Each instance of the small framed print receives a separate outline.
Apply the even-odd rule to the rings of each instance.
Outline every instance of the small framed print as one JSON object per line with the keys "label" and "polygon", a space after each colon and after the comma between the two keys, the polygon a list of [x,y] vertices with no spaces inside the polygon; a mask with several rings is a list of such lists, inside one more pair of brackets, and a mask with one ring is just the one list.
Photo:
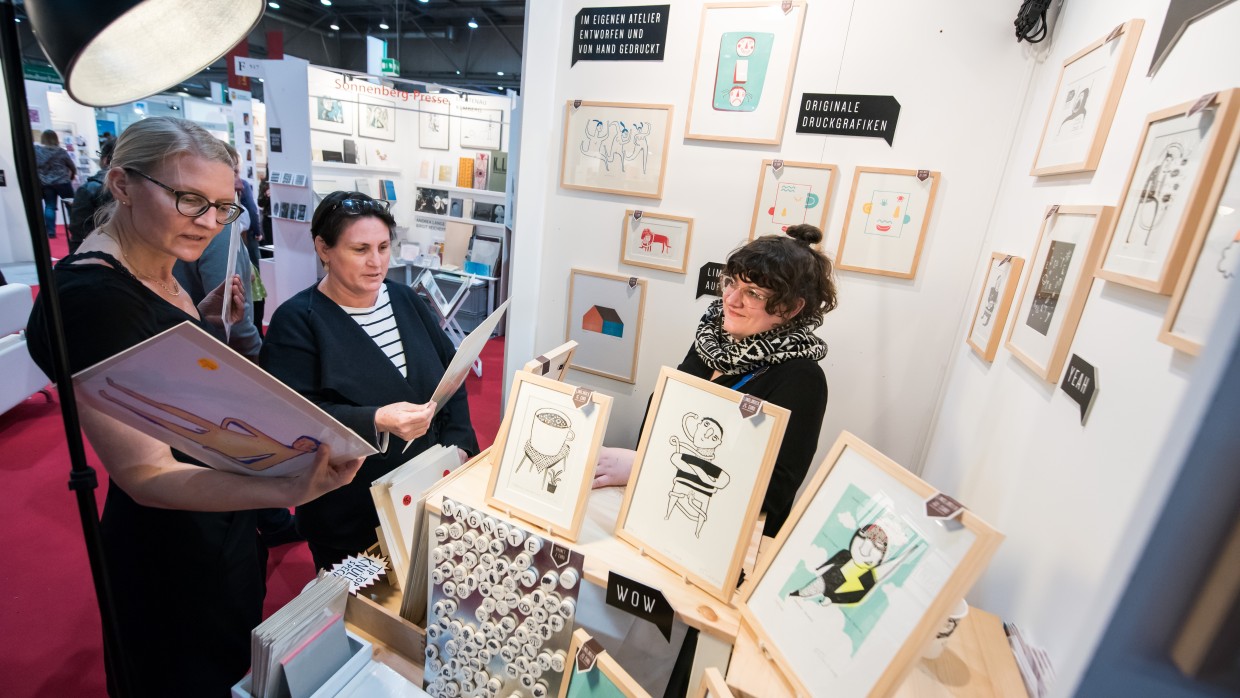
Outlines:
{"label": "small framed print", "polygon": [[1221,168],[1227,136],[1240,102],[1236,97],[1240,90],[1233,89],[1149,114],[1109,235],[1097,277],[1166,296],[1172,292],[1184,265],[1192,233],[1207,215],[1206,202]]}
{"label": "small framed print", "polygon": [[790,414],[788,410],[664,366],[658,378],[616,525],[616,535],[727,604],[736,589],[742,560],[749,545]]}
{"label": "small framed print", "polygon": [[576,341],[581,349],[571,368],[628,383],[635,383],[644,311],[647,283],[645,279],[572,268],[569,281],[568,309],[566,321],[566,340]]}
{"label": "small framed print", "polygon": [[570,100],[566,103],[560,177],[560,186],[566,189],[575,189],[658,199],[662,198],[673,108],[669,105]]}
{"label": "small framed print", "polygon": [[419,147],[425,149],[448,150],[450,146],[449,136],[450,124],[450,103],[445,103],[424,101],[419,103]]}
{"label": "small framed print", "polygon": [[1144,24],[1142,19],[1133,19],[1118,26],[1107,36],[1098,39],[1064,61],[1031,170],[1031,175],[1040,176],[1093,171],[1097,168]]}
{"label": "small framed print", "polygon": [[693,218],[631,209],[626,211],[622,225],[622,248],[621,261],[626,264],[674,272],[682,274],[686,272],[687,261],[693,226]]}
{"label": "small framed print", "polygon": [[966,342],[983,360],[990,362],[994,359],[1024,265],[1022,258],[994,251],[989,259],[982,289],[977,301]]}
{"label": "small framed print", "polygon": [[1012,354],[1044,380],[1052,384],[1056,382],[1067,358],[1075,331],[1091,288],[1094,270],[1103,247],[1101,232],[1112,222],[1115,208],[1102,206],[1051,206],[1044,216],[1037,242],[1029,258],[1031,269],[1024,281],[1016,309],[1016,318],[1008,332],[1006,346]]}
{"label": "small framed print", "polygon": [[396,125],[394,103],[382,101],[364,101],[359,106],[361,118],[358,123],[358,136],[392,141],[396,139],[395,129]]}
{"label": "small framed print", "polygon": [[651,698],[649,694],[639,684],[583,627],[573,633],[564,668],[564,676],[557,698]]}
{"label": "small framed print", "polygon": [[542,354],[529,361],[524,365],[523,370],[541,376],[545,376],[558,381],[562,381],[567,370],[571,364],[572,358],[578,345],[576,341],[569,341]]}
{"label": "small framed print", "polygon": [[940,173],[936,171],[858,167],[855,173],[835,262],[836,268],[907,279],[915,277],[937,191]]}
{"label": "small framed print", "polygon": [[594,390],[583,395],[576,386],[522,371],[515,373],[506,410],[493,450],[497,457],[487,488],[487,504],[519,517],[570,541],[575,541],[585,513],[585,502],[592,483],[594,468],[611,407],[611,398]]}
{"label": "small framed print", "polygon": [[356,121],[356,103],[332,97],[320,96],[311,96],[310,101],[310,129],[352,135]]}
{"label": "small framed print", "polygon": [[809,223],[825,231],[829,207],[839,169],[833,164],[764,160],[761,165],[757,192],[751,224],[750,239],[769,234],[783,234],[789,226]]}

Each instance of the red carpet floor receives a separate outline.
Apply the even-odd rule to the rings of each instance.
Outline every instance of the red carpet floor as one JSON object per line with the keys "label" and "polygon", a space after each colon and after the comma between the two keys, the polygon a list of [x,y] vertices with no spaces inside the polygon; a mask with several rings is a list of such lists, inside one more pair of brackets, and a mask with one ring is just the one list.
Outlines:
{"label": "red carpet floor", "polygon": [[[0,637],[0,694],[9,698],[60,696],[88,697],[105,695],[100,623],[74,495],[66,487],[70,467],[58,403],[48,404],[40,394],[0,416],[0,472],[7,494],[0,512],[0,617],[3,621]],[[503,379],[503,338],[490,341],[482,355],[485,370],[481,379],[471,373],[467,382],[473,423],[483,448],[493,441],[501,419]],[[314,573],[309,553],[304,544],[282,546],[270,552],[265,614],[269,615],[297,594]],[[103,479],[96,498],[101,508],[106,477],[90,447],[87,458]],[[66,254],[63,234],[51,242],[54,257]]]}

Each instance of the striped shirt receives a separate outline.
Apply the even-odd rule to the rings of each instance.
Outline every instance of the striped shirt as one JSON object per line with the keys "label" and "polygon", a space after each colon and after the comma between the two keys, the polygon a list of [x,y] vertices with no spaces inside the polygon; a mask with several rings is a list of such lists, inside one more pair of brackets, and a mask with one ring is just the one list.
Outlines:
{"label": "striped shirt", "polygon": [[396,321],[394,317],[388,292],[385,284],[380,286],[375,306],[368,308],[354,308],[341,306],[359,325],[393,363],[402,376],[407,376],[406,360]]}

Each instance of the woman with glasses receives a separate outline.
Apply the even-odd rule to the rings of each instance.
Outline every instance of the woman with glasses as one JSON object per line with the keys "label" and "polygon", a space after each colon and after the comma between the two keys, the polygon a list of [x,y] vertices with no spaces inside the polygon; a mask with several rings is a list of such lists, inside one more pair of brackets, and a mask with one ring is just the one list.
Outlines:
{"label": "woman with glasses", "polygon": [[317,568],[328,569],[346,556],[358,554],[376,542],[377,513],[369,489],[369,483],[434,445],[456,446],[462,462],[479,452],[463,385],[443,406],[429,401],[456,350],[431,311],[410,287],[386,281],[395,222],[388,210],[389,201],[375,200],[363,193],[338,191],[324,198],[314,213],[310,232],[326,273],[320,281],[281,304],[270,321],[259,360],[262,367],[362,436],[380,451],[366,460],[355,482],[296,508],[297,529],[307,540]]}
{"label": "woman with glasses", "polygon": [[[836,307],[836,289],[829,259],[813,246],[822,240],[821,230],[807,224],[788,227],[786,235],[763,236],[732,252],[720,278],[722,298],[711,303],[697,326],[694,343],[677,369],[789,409],[790,417],[762,507],[765,516],[764,535],[775,536],[787,517],[816,450],[827,403],[827,383],[819,362],[827,355],[827,344],[813,332],[822,324],[824,315]],[[603,448],[595,474],[594,487],[627,485],[635,452],[627,449]]]}
{"label": "woman with glasses", "polygon": [[[109,656],[109,692],[116,695],[115,668],[123,670],[133,696],[225,696],[251,665],[249,633],[260,621],[265,590],[265,561],[259,552],[254,509],[289,506],[308,501],[351,480],[362,459],[330,465],[328,448],[319,447],[312,472],[293,478],[251,477],[212,470],[79,401],[81,426],[108,474],[109,484],[101,522],[101,536],[123,652]],[[243,307],[240,280],[234,275],[196,306],[171,274],[176,260],[195,260],[214,236],[241,211],[234,199],[231,159],[223,143],[192,122],[156,116],[132,124],[117,141],[105,183],[114,198],[100,210],[100,226],[55,269],[71,370],[77,372],[186,321],[210,330],[209,322],[219,324],[224,291],[232,293],[234,314]],[[41,295],[28,324],[29,351],[46,373],[53,374],[45,298]]]}

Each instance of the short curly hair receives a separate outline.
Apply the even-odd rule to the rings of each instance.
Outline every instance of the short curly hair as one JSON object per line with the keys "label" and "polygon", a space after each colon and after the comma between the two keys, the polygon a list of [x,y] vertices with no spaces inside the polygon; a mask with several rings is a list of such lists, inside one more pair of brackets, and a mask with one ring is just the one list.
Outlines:
{"label": "short curly hair", "polygon": [[824,315],[837,307],[837,290],[831,260],[813,245],[820,243],[823,237],[821,230],[807,223],[788,227],[785,235],[768,235],[760,237],[735,250],[729,255],[723,273],[744,282],[753,284],[771,293],[765,306],[768,313],[782,316],[794,310],[800,300],[805,301],[797,319],[815,328],[822,324]]}

